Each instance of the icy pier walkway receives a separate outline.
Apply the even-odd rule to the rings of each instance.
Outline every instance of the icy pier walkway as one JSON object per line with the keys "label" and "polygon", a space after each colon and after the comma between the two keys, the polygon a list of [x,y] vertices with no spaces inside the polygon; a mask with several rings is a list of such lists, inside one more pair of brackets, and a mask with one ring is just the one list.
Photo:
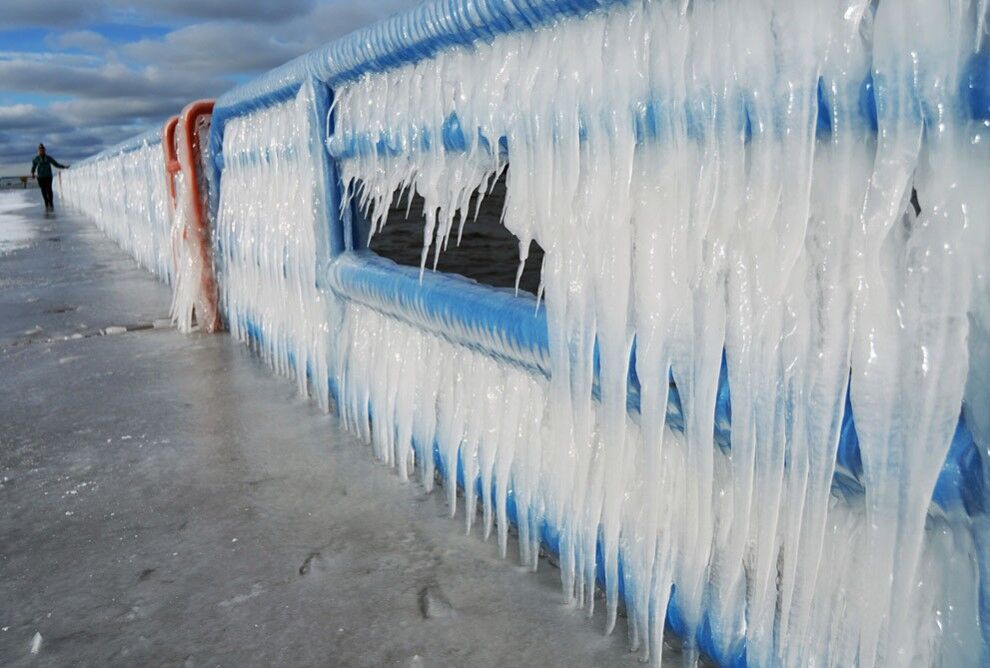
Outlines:
{"label": "icy pier walkway", "polygon": [[[543,563],[537,576],[497,557],[497,546],[463,534],[463,520],[449,521],[440,494],[426,495],[417,484],[403,484],[339,427],[336,418],[297,398],[292,384],[270,376],[260,362],[228,336],[183,336],[169,328],[144,328],[167,315],[169,292],[87,222],[61,211],[57,219],[43,219],[39,208],[27,210],[30,247],[0,254],[0,665],[96,665],[547,666],[638,665],[626,648],[623,627],[610,639],[601,635],[602,619],[585,620],[583,611],[563,607],[556,570]],[[138,330],[108,335],[100,333],[118,325]]]}

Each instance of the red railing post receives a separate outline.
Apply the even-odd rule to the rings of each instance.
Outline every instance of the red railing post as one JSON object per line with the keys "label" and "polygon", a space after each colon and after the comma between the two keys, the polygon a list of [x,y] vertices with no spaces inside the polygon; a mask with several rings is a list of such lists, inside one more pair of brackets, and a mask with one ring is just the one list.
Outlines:
{"label": "red railing post", "polygon": [[175,137],[176,128],[179,120],[178,116],[173,116],[164,123],[162,131],[162,145],[164,153],[164,161],[165,177],[169,190],[173,206],[173,208],[176,204],[176,191],[175,187],[174,176],[180,169],[176,154]]}
{"label": "red railing post", "polygon": [[201,178],[201,148],[196,127],[202,117],[212,115],[214,100],[198,100],[186,106],[174,124],[171,119],[164,127],[163,141],[171,131],[171,141],[167,141],[166,163],[172,195],[176,197],[174,174],[181,171],[188,186],[185,192],[186,202],[176,201],[176,209],[183,207],[187,215],[186,229],[182,230],[181,243],[188,244],[188,250],[201,265],[199,292],[195,300],[196,318],[202,331],[215,332],[221,327],[218,304],[218,291],[213,268],[209,223],[200,186]]}

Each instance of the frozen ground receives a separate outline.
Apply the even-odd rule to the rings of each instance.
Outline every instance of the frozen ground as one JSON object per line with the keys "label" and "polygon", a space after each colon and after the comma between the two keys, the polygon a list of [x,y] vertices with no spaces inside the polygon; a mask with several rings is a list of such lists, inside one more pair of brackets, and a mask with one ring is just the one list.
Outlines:
{"label": "frozen ground", "polygon": [[4,193],[0,193],[0,255],[4,255],[27,246],[32,238],[34,231],[25,217],[21,215],[37,195],[37,190],[18,190]]}
{"label": "frozen ground", "polygon": [[490,666],[637,665],[626,649],[624,625],[611,638],[601,635],[603,619],[585,620],[583,611],[562,606],[557,571],[544,562],[536,576],[498,558],[496,544],[463,535],[463,522],[448,520],[440,495],[428,496],[373,461],[367,448],[340,431],[336,419],[297,399],[291,383],[271,377],[262,364],[227,336],[183,336],[171,329],[151,328],[101,336],[108,326],[147,327],[168,314],[169,292],[82,219],[60,212],[56,219],[42,219],[39,194],[36,207],[26,210],[31,245],[0,256],[0,665],[177,665]]}

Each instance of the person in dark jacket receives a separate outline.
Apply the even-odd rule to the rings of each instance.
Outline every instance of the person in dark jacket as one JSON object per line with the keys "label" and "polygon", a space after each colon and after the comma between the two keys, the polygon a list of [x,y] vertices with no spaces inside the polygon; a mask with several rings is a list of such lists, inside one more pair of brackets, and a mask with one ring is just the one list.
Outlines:
{"label": "person in dark jacket", "polygon": [[44,144],[39,144],[38,150],[38,154],[33,160],[31,171],[32,179],[36,176],[45,202],[46,211],[54,211],[54,206],[52,184],[53,179],[52,166],[62,169],[68,168],[70,165],[64,165],[58,162],[53,158],[47,155]]}

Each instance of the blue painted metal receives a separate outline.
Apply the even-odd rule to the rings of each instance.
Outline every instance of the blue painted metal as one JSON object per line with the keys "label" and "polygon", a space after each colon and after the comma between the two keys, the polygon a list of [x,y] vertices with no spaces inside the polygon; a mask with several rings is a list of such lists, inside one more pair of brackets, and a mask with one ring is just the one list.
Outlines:
{"label": "blue painted metal", "polygon": [[335,257],[345,250],[348,245],[349,230],[340,223],[340,215],[342,187],[337,164],[324,149],[323,138],[326,128],[326,124],[331,114],[333,95],[330,89],[315,79],[310,79],[309,84],[313,87],[314,104],[311,110],[311,125],[313,132],[310,138],[310,150],[319,162],[318,175],[321,180],[320,195],[315,203],[318,208],[318,219],[322,220],[324,230],[318,230],[317,239],[321,247],[317,251],[319,257]]}
{"label": "blue painted metal", "polygon": [[530,30],[570,16],[578,16],[615,6],[628,4],[630,0],[430,0],[418,6],[356,31],[292,61],[232,90],[217,100],[218,106],[229,108],[263,108],[274,103],[264,98],[280,90],[299,86],[308,75],[334,87],[370,72],[379,72],[432,57],[444,49],[469,45],[477,41],[489,41],[501,34]]}
{"label": "blue painted metal", "polygon": [[[402,266],[367,251],[359,253],[345,253],[329,264],[324,285],[341,298],[369,307],[448,341],[549,377],[549,343],[545,309],[530,295],[515,296],[511,290],[495,289],[457,275],[427,272],[421,277],[418,269]],[[970,513],[982,508],[984,493],[979,456],[968,428],[961,418],[933,495],[933,502],[947,513],[959,510]],[[847,496],[863,495],[862,464],[851,405],[847,396],[832,490]],[[723,358],[716,404],[714,441],[724,449],[731,448],[731,402],[727,369]],[[676,386],[671,378],[672,389],[668,403],[668,424],[674,429],[683,430],[684,422]],[[639,382],[635,374],[635,347],[631,363],[628,405],[631,412],[639,413]]]}
{"label": "blue painted metal", "polygon": [[536,308],[535,299],[518,298],[509,290],[491,288],[459,276],[430,272],[424,274],[421,283],[419,270],[398,265],[369,251],[343,254],[329,265],[326,286],[342,297],[369,307],[454,343],[503,360],[540,374],[549,375],[548,343],[545,308]]}
{"label": "blue painted metal", "polygon": [[978,120],[990,120],[990,41],[984,38],[981,50],[970,57],[966,64],[960,85],[960,95],[967,105],[972,118]]}
{"label": "blue painted metal", "polygon": [[[209,138],[209,147],[210,161],[207,178],[210,183],[219,185],[210,188],[209,203],[211,219],[215,220],[219,209],[220,184],[224,163],[223,140],[226,123],[231,119],[290,100],[297,94],[302,80],[288,82],[283,86],[260,92],[253,98],[222,105],[223,96],[215,103],[211,122]],[[296,61],[291,61],[284,68]],[[279,68],[273,72],[283,69]]]}
{"label": "blue painted metal", "polygon": [[[327,139],[327,148],[336,160],[345,160],[374,152],[383,157],[401,154],[403,146],[416,146],[415,138],[421,138],[425,143],[423,150],[429,150],[430,127],[407,128],[408,137],[398,137],[386,130],[377,137],[364,133],[336,134]],[[977,121],[990,119],[990,57],[980,53],[969,59],[960,87],[960,110],[966,117]],[[630,106],[630,120],[638,144],[664,140],[665,114],[669,113],[663,100],[656,96]],[[890,91],[883,88],[882,78],[876,79],[870,74],[863,79],[858,89],[856,104],[859,122],[873,134],[878,131],[878,95],[882,103],[890,98]],[[465,128],[454,110],[446,118],[440,128],[445,152],[464,152],[470,148],[470,131]],[[817,87],[816,136],[826,139],[831,133],[831,109],[823,82],[820,78]],[[734,113],[726,118],[748,141],[751,137],[751,118],[741,97]],[[697,138],[704,136],[704,124],[692,110],[703,108],[698,104],[689,102],[684,105],[689,137]],[[475,128],[474,133],[484,149],[490,152],[491,147],[481,128]],[[920,105],[917,111],[918,119],[930,123],[936,121],[924,115]],[[501,136],[498,143],[503,147],[507,146],[507,137]],[[580,139],[586,139],[583,131]]]}

